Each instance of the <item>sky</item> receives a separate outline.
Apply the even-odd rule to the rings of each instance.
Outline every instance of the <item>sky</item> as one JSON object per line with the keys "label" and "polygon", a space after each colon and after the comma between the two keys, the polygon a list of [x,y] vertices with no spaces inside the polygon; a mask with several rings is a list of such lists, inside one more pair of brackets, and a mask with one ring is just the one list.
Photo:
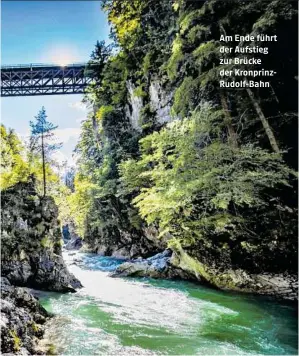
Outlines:
{"label": "sky", "polygon": [[[99,1],[59,1],[55,0],[47,1],[1,1],[1,65],[6,65],[36,63],[72,63],[87,62],[97,40],[108,40],[109,28],[106,16],[101,10]],[[80,133],[80,122],[86,118],[87,110],[81,102],[83,95],[70,95],[38,96],[28,97],[9,97],[1,98],[1,121],[7,127],[11,127],[24,139],[29,133],[29,121],[33,120],[43,105],[46,109],[48,120],[59,126],[56,132],[59,142],[63,142],[63,146],[55,157],[61,161],[66,160],[72,164],[72,154]]]}

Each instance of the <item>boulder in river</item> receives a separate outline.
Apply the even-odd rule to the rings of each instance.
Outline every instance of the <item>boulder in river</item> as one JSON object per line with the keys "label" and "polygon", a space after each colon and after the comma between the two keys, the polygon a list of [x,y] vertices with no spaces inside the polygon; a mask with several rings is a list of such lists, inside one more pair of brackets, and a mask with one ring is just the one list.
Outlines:
{"label": "boulder in river", "polygon": [[63,238],[65,245],[64,244],[64,249],[69,250],[78,250],[83,246],[83,242],[81,238],[77,235],[74,222],[70,221],[69,223],[63,226],[62,232]]}
{"label": "boulder in river", "polygon": [[80,237],[74,236],[66,243],[65,248],[67,250],[78,250],[83,246],[82,239]]}
{"label": "boulder in river", "polygon": [[172,251],[167,248],[165,251],[157,254],[149,258],[145,259],[139,258],[129,261],[125,262],[118,266],[116,270],[110,275],[113,277],[124,277],[128,276],[143,277],[160,278],[171,279],[175,278],[188,279],[192,279],[192,276],[178,268],[173,267],[170,262],[171,261]]}

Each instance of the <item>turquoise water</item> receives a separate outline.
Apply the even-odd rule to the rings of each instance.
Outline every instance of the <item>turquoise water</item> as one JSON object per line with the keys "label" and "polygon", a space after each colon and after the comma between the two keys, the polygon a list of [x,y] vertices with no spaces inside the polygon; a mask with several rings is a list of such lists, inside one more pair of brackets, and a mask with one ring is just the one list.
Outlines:
{"label": "turquoise water", "polygon": [[297,313],[294,306],[273,301],[267,299],[219,291],[191,283],[174,281],[139,279],[128,279],[112,278],[108,275],[121,261],[111,258],[78,253],[67,258],[82,258],[80,266],[70,264],[69,268],[81,281],[85,288],[74,294],[45,293],[40,298],[43,305],[57,316],[49,324],[46,337],[57,346],[58,354],[69,355],[245,355],[249,354],[272,355],[298,355]]}

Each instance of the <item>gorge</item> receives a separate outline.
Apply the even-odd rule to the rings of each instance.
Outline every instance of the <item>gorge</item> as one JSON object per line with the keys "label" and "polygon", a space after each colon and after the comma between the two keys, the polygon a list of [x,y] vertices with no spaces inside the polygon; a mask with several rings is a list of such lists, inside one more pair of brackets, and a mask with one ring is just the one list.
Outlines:
{"label": "gorge", "polygon": [[[112,31],[109,45],[103,41],[96,44],[85,71],[93,71],[94,82],[88,87],[83,101],[90,108],[88,116],[82,122],[76,149],[76,165],[63,172],[51,154],[58,149],[49,139],[57,128],[48,121],[44,107],[31,125],[31,135],[28,141],[23,140],[11,129],[1,125],[1,267],[2,317],[1,350],[5,354],[111,355],[182,355],[229,354],[294,355],[298,353],[297,303],[298,299],[297,178],[297,100],[298,88],[297,59],[297,8],[293,1],[148,0],[100,0]],[[279,39],[268,43],[269,53],[262,58],[264,73],[273,72],[268,87],[220,87],[221,71],[243,72],[247,84],[260,69],[256,67],[254,54],[248,50],[242,63],[235,63],[232,53],[221,53],[221,37],[228,34],[253,37],[250,49],[265,45],[263,36]],[[239,43],[243,54],[249,44]]]}

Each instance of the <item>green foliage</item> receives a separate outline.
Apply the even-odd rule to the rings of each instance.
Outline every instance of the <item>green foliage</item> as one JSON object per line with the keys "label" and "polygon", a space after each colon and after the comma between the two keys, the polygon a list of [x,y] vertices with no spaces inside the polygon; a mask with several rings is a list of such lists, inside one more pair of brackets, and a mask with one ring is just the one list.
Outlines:
{"label": "green foliage", "polygon": [[39,331],[39,327],[33,320],[31,324],[32,330],[35,332],[33,333],[37,333]]}
{"label": "green foliage", "polygon": [[51,184],[51,195],[54,199],[55,203],[58,208],[59,214],[59,221],[60,221],[62,225],[64,225],[68,223],[74,219],[74,212],[72,209],[71,203],[71,199],[72,191],[67,187],[59,180],[58,181],[57,179],[56,184]]}
{"label": "green foliage", "polygon": [[41,246],[44,248],[48,248],[53,246],[52,242],[50,240],[46,235],[41,241]]}
{"label": "green foliage", "polygon": [[[17,136],[12,130],[8,130],[1,124],[1,163],[0,182],[1,190],[4,190],[13,186],[20,182],[27,182],[31,176],[35,176],[35,188],[39,194],[43,194],[43,166],[41,157],[31,151],[26,149]],[[45,172],[48,188],[48,194],[53,197],[59,208],[59,215],[60,221],[64,223],[71,219],[70,207],[67,199],[70,194],[70,190],[63,184],[58,176],[54,171],[50,164],[45,164]],[[45,238],[42,242],[43,247],[47,247],[49,241]],[[28,196],[28,200],[37,199],[37,196]]]}
{"label": "green foliage", "polygon": [[190,110],[191,107],[195,107],[199,102],[200,98],[199,93],[200,93],[199,88],[200,82],[199,84],[199,79],[194,79],[191,77],[185,77],[182,83],[175,93],[174,98],[174,103],[172,108],[174,115],[178,115],[181,117],[185,117],[189,116]]}
{"label": "green foliage", "polygon": [[[292,33],[297,10],[293,2],[283,2],[275,0],[269,1],[260,1],[256,0],[248,2],[238,0],[226,1],[211,0],[203,2],[194,2],[180,1],[176,7],[179,14],[178,23],[179,27],[172,45],[172,54],[169,59],[166,66],[169,78],[173,82],[174,92],[173,114],[182,117],[190,114],[197,106],[201,97],[222,107],[219,90],[219,73],[221,69],[231,70],[236,67],[240,69],[240,65],[232,65],[226,66],[220,65],[220,58],[233,58],[235,54],[220,54],[220,46],[225,44],[219,41],[221,35],[271,34],[278,35],[280,43],[287,32]],[[248,99],[246,92],[226,89],[225,95],[228,99],[230,107],[236,115],[231,120],[232,127],[239,125],[239,119],[242,115],[243,134],[247,134],[264,127],[261,121],[257,126],[255,118],[256,114],[252,110],[252,103]],[[281,80],[287,76],[284,70],[284,75],[271,81],[272,89],[256,92],[255,95],[261,104],[261,108],[266,110],[269,116],[276,117],[270,124],[278,132],[282,126],[286,126],[286,122],[277,110],[277,101],[276,90],[280,93]],[[264,69],[280,68],[280,61],[288,61],[284,55],[280,60],[279,44],[271,45],[273,55],[263,60]],[[267,140],[272,141],[265,129],[262,135],[259,135],[260,145],[267,148],[264,143],[264,137],[268,136]],[[295,55],[290,47],[290,54],[286,57],[290,58]],[[246,47],[246,42],[238,45]],[[255,41],[254,45],[263,45]],[[247,64],[246,69],[252,69]],[[227,43],[232,46],[236,43]],[[289,61],[290,68],[293,65]],[[286,86],[292,86],[291,82]]]}
{"label": "green foliage", "polygon": [[[44,190],[44,186],[43,179],[44,178],[43,165],[41,160],[40,157],[34,156],[33,158],[31,157],[29,164],[30,170],[30,174],[33,174],[36,178],[36,187],[39,194],[42,195]],[[45,175],[47,183],[47,193],[49,196],[53,196],[59,188],[62,183],[61,183],[60,179],[57,174],[53,170],[53,169],[49,163],[48,163],[46,164],[45,165]]]}
{"label": "green foliage", "polygon": [[67,198],[69,208],[69,212],[70,216],[74,217],[74,221],[78,234],[83,237],[85,236],[86,222],[88,214],[90,210],[92,199],[94,195],[95,187],[87,178],[83,178],[79,176],[75,176],[75,192]]}
{"label": "green foliage", "polygon": [[44,107],[43,106],[36,117],[35,116],[36,122],[34,123],[35,122],[30,122],[31,130],[31,135],[39,137],[43,135],[45,138],[50,136],[53,130],[55,130],[58,126],[54,126],[51,122],[47,121],[47,117],[46,112]]}
{"label": "green foliage", "polygon": [[148,76],[150,71],[153,66],[152,65],[153,58],[153,53],[149,52],[150,53],[147,53],[143,59],[143,61],[142,70],[146,77],[147,76]]}
{"label": "green foliage", "polygon": [[98,120],[102,120],[109,114],[113,111],[113,106],[109,105],[110,106],[103,106],[105,105],[101,106],[96,115],[96,116]]}
{"label": "green foliage", "polygon": [[147,94],[144,90],[144,85],[141,85],[135,89],[133,93],[134,96],[140,97],[143,98],[141,97],[146,97],[147,95]]}
{"label": "green foliage", "polygon": [[53,151],[54,151],[61,147],[61,144],[50,144],[49,141],[54,139],[54,135],[53,131],[58,127],[52,124],[51,122],[47,121],[47,117],[46,112],[43,106],[35,118],[37,122],[30,122],[31,129],[30,146],[30,155],[33,156],[40,152],[41,156],[42,165],[43,183],[43,195],[46,196],[47,174],[46,170],[47,168],[47,160]]}
{"label": "green foliage", "polygon": [[138,0],[124,1],[109,1],[104,1],[104,8],[108,13],[108,17],[109,21],[113,26],[117,40],[122,46],[126,46],[129,49],[133,47],[136,41],[138,34],[140,30],[140,18],[143,5],[144,7],[143,1]]}
{"label": "green foliage", "polygon": [[20,350],[21,344],[21,340],[18,336],[15,330],[10,330],[10,334],[13,339],[13,346],[15,351],[18,352]]}
{"label": "green foliage", "polygon": [[156,114],[154,110],[152,108],[150,104],[146,104],[141,110],[140,113],[139,122],[138,122],[142,129],[144,133],[148,133],[155,129],[157,125],[156,120]]}
{"label": "green foliage", "polygon": [[[142,155],[140,160],[130,160],[121,164],[120,168],[124,185],[129,192],[139,191],[133,202],[139,210],[140,214],[149,224],[158,223],[161,229],[171,233],[187,244],[197,239],[207,238],[217,235],[226,235],[232,237],[248,235],[245,229],[248,210],[261,208],[265,206],[270,209],[271,201],[264,192],[268,189],[277,189],[282,186],[289,186],[288,179],[290,171],[277,155],[268,152],[250,144],[246,144],[235,150],[222,139],[219,128],[221,124],[223,112],[211,109],[208,105],[203,105],[199,111],[195,112],[191,118],[180,121],[176,121],[160,131],[146,137],[140,141],[142,149]],[[242,214],[243,209],[247,213]]]}
{"label": "green foliage", "polygon": [[56,348],[54,344],[49,344],[51,345],[48,345],[47,355],[57,355],[57,353]]}
{"label": "green foliage", "polygon": [[177,36],[173,42],[172,49],[172,54],[169,60],[168,67],[167,66],[168,71],[168,75],[171,80],[172,80],[176,79],[178,72],[180,68],[180,65],[184,58],[184,56],[182,48],[182,42],[180,36]]}
{"label": "green foliage", "polygon": [[[77,151],[79,155],[79,173],[76,178],[75,191],[70,197],[71,214],[75,214],[80,233],[91,243],[109,246],[115,241],[121,241],[123,235],[132,235],[148,224],[159,228],[161,237],[168,232],[175,236],[171,243],[174,250],[179,244],[195,248],[199,240],[203,247],[201,252],[220,246],[220,251],[230,251],[233,246],[249,255],[258,251],[261,245],[267,251],[284,244],[292,244],[294,233],[292,226],[296,212],[294,200],[289,196],[294,183],[289,180],[290,168],[295,144],[287,139],[294,128],[292,112],[297,110],[293,100],[286,100],[285,90],[290,94],[296,90],[293,79],[296,71],[293,63],[294,51],[290,46],[282,51],[273,47],[275,54],[264,59],[265,68],[283,70],[286,74],[274,80],[272,90],[254,91],[254,97],[282,150],[286,149],[287,153],[273,154],[259,113],[246,91],[219,90],[220,57],[230,58],[230,54],[221,55],[219,49],[222,44],[219,40],[221,35],[257,33],[279,34],[285,39],[284,27],[292,33],[296,11],[293,3],[274,0],[269,1],[215,0],[204,1],[168,0],[102,0],[103,8],[107,12],[116,51],[110,49],[103,43],[97,43],[91,62],[98,64],[95,84],[91,85],[85,100],[92,104],[94,110],[83,124]],[[172,106],[172,116],[177,120],[167,126],[160,124],[150,102],[150,86],[157,78],[162,89],[170,99],[168,104]],[[133,130],[130,120],[132,101],[128,90],[129,82],[135,88],[134,95],[142,98],[143,106],[140,111],[138,121],[139,131]]]}
{"label": "green foliage", "polygon": [[5,127],[1,124],[1,142],[0,146],[1,152],[1,161],[0,182],[0,186],[2,190],[8,188],[21,181],[27,181],[29,173],[29,169],[28,165],[25,160],[24,155],[24,148],[16,134],[11,130],[7,131]]}

